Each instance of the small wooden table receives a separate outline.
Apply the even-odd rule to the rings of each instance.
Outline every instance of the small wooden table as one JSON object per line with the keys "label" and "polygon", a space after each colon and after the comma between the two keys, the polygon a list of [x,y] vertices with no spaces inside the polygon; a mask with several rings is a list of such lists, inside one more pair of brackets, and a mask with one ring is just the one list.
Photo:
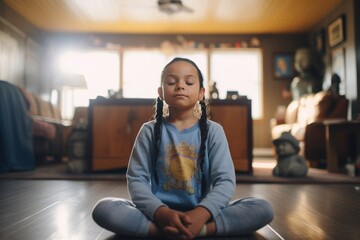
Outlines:
{"label": "small wooden table", "polygon": [[338,141],[337,137],[337,133],[342,132],[352,133],[356,133],[357,146],[356,148],[357,154],[357,158],[359,158],[359,153],[358,149],[360,149],[360,121],[334,120],[328,120],[323,122],[326,128],[326,147],[327,167],[328,171],[335,173],[340,172],[339,166],[337,145]]}

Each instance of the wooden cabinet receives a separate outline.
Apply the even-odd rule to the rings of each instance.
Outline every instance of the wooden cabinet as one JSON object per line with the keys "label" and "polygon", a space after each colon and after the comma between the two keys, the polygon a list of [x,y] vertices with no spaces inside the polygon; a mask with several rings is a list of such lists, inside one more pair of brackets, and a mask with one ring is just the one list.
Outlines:
{"label": "wooden cabinet", "polygon": [[[91,170],[94,171],[107,170],[125,168],[127,167],[130,154],[137,134],[142,124],[150,120],[154,113],[154,100],[150,99],[104,99],[100,100],[90,100],[89,117],[90,142]],[[239,100],[213,100],[210,104],[210,119],[214,120],[222,125],[226,134],[235,168],[236,172],[248,173],[252,173],[252,129],[251,106],[251,101],[247,99],[241,99]]]}
{"label": "wooden cabinet", "polygon": [[213,100],[210,104],[210,119],[222,125],[226,135],[236,172],[247,173],[252,173],[252,162],[253,154],[252,156],[253,141],[251,109],[251,100],[247,99],[240,99],[236,100]]}
{"label": "wooden cabinet", "polygon": [[110,99],[108,100],[91,100],[89,113],[91,137],[90,152],[91,156],[91,170],[94,171],[116,169],[127,167],[130,154],[137,134],[142,124],[150,120],[154,113],[154,109],[153,106],[154,100],[124,99]]}

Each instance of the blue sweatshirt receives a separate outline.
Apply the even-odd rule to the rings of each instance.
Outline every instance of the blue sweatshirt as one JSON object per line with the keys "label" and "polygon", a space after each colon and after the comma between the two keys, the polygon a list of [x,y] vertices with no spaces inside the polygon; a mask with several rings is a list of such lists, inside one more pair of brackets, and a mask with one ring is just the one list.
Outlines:
{"label": "blue sweatshirt", "polygon": [[206,144],[206,151],[204,165],[204,174],[206,185],[206,194],[202,197],[201,190],[201,181],[202,175],[197,158],[199,153],[200,145],[200,129],[198,123],[190,128],[180,131],[173,125],[164,120],[162,126],[159,154],[157,161],[158,183],[154,180],[152,163],[154,134],[154,129],[155,121],[148,122],[143,125],[138,134],[131,154],[127,172],[128,189],[133,203],[148,217],[153,220],[154,213],[161,206],[167,206],[173,209],[184,211],[190,210],[198,206],[203,206],[211,213],[213,218],[217,216],[223,208],[227,206],[235,191],[235,172],[226,137],[222,127],[218,124],[212,121],[208,120],[208,125],[209,129]]}

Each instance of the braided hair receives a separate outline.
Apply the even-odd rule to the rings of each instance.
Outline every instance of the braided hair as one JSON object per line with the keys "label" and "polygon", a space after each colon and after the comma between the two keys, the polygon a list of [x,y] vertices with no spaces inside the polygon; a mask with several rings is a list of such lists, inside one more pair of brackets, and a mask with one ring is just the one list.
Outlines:
{"label": "braided hair", "polygon": [[[206,184],[204,174],[204,163],[206,148],[206,141],[208,133],[207,116],[207,105],[204,97],[200,102],[201,108],[201,115],[199,121],[200,132],[201,138],[200,149],[197,160],[199,169],[201,170],[202,177],[201,184],[201,192],[203,196],[206,189]],[[155,119],[154,134],[153,157],[153,164],[152,162],[154,178],[157,184],[158,182],[158,176],[156,166],[157,161],[159,154],[160,143],[161,133],[161,127],[163,119],[163,108],[164,104],[162,99],[159,96],[156,100],[156,108],[155,106],[156,112],[154,117]],[[192,60],[185,58],[176,57],[165,66],[162,72],[161,77],[161,83],[164,79],[164,73],[168,66],[174,63],[179,61],[183,61],[187,62],[191,64],[195,67],[197,71],[200,84],[200,88],[204,88],[203,76],[200,70],[196,64]]]}

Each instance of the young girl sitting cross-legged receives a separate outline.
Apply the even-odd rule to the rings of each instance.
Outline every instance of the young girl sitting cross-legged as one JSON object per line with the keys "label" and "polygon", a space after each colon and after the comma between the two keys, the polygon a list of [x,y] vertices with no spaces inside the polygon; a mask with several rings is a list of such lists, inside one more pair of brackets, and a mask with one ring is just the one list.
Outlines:
{"label": "young girl sitting cross-legged", "polygon": [[118,198],[106,198],[99,201],[93,211],[93,217],[96,223],[106,229],[120,235],[139,237],[178,239],[191,239],[204,236],[237,236],[251,233],[263,227],[273,220],[273,209],[267,201],[255,198],[247,198],[230,201],[235,191],[235,172],[226,137],[222,127],[218,124],[207,119],[203,80],[202,73],[193,61],[183,58],[175,58],[164,67],[161,77],[161,85],[158,89],[158,95],[155,119],[144,124],[138,134],[131,155],[127,172],[128,189],[131,197],[131,201]]}

